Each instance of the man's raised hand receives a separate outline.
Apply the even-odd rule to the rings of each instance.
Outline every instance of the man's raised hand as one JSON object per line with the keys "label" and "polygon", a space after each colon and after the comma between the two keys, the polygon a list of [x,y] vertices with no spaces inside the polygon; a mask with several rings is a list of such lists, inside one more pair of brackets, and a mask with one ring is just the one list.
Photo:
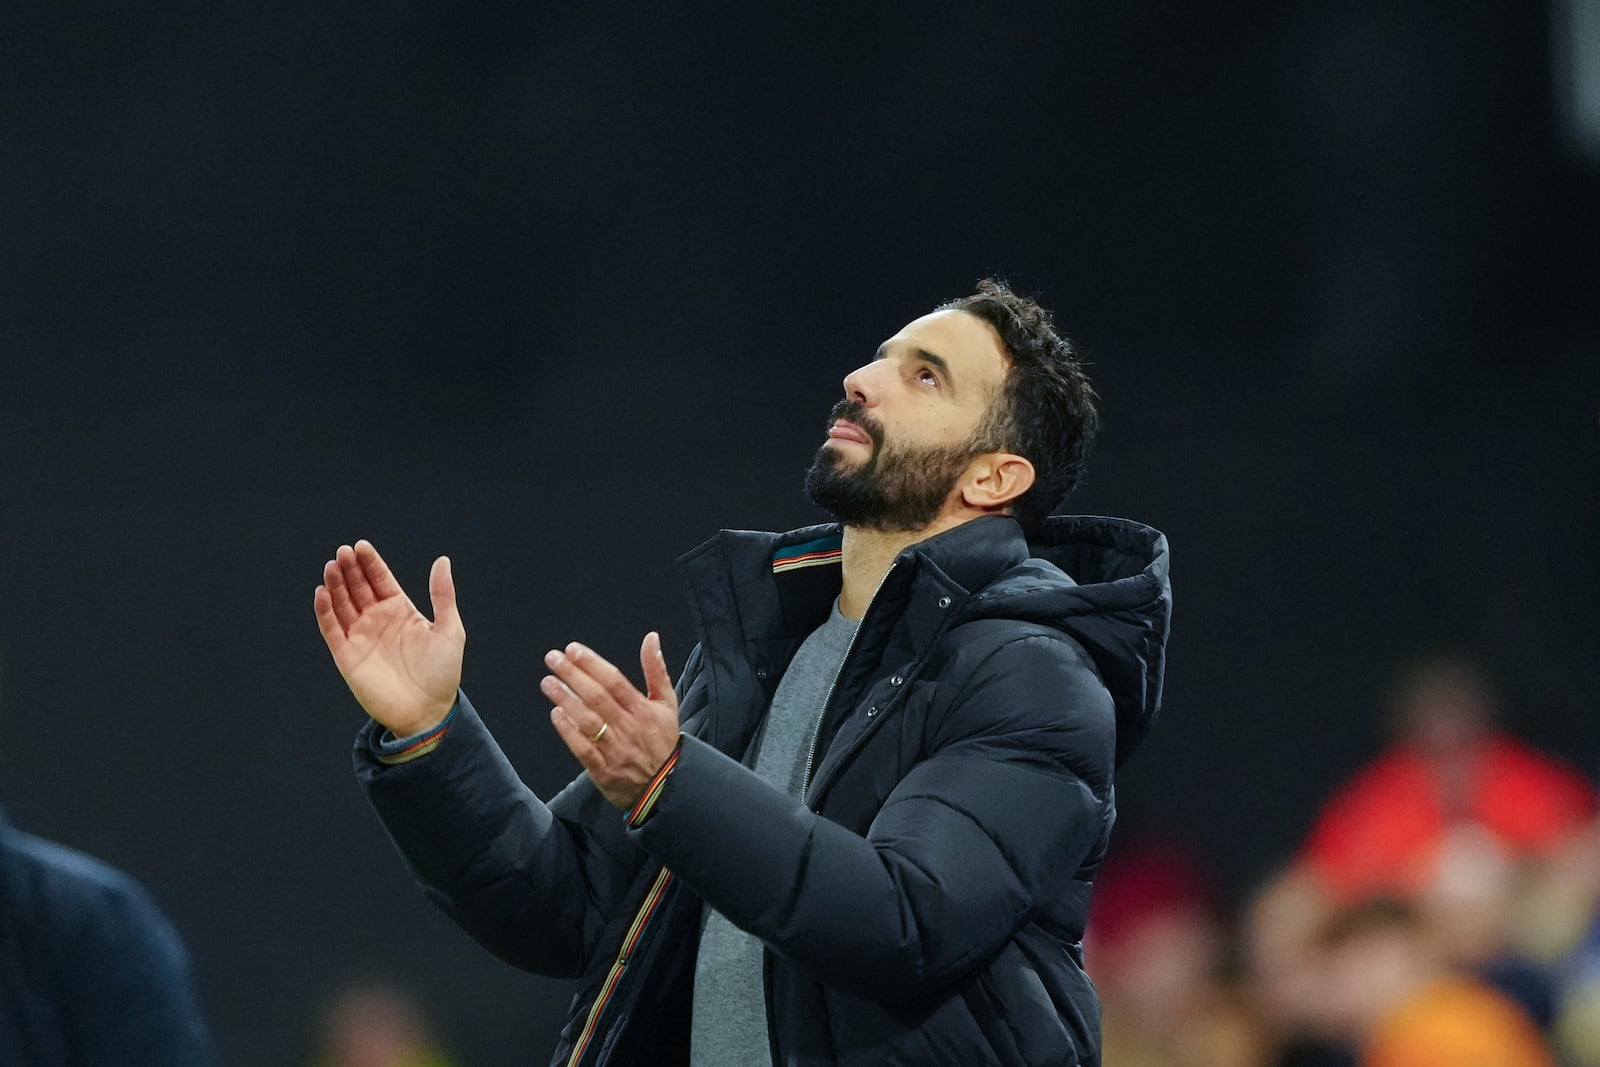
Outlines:
{"label": "man's raised hand", "polygon": [[448,557],[434,560],[428,586],[435,620],[429,622],[406,595],[373,544],[363,539],[352,546],[342,546],[324,568],[324,582],[315,590],[314,607],[318,625],[342,676],[366,713],[401,738],[426,730],[444,720],[454,702],[461,678],[465,633],[458,611]]}
{"label": "man's raised hand", "polygon": [[622,672],[592,650],[575,642],[546,654],[545,663],[553,673],[541,680],[541,689],[554,706],[550,715],[556,730],[606,799],[623,810],[631,808],[679,742],[678,703],[657,633],[650,632],[641,644],[640,657],[647,689],[642,693]]}

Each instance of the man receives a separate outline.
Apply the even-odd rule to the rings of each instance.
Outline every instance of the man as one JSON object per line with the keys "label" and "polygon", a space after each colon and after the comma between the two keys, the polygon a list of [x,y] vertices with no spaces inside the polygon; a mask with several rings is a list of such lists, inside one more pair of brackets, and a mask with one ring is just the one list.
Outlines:
{"label": "man", "polygon": [[1098,1007],[1079,946],[1090,888],[1113,822],[1112,769],[1141,739],[1159,705],[1169,602],[1165,540],[1155,530],[1118,520],[1044,517],[1075,485],[1097,420],[1089,381],[1041,307],[989,281],[975,293],[908,324],[849,376],[806,487],[842,523],[776,535],[725,531],[683,559],[700,636],[675,691],[654,632],[642,644],[643,692],[596,652],[576,643],[546,656],[553,726],[587,771],[546,806],[523,787],[459,689],[464,635],[448,559],[440,557],[429,576],[434,622],[417,612],[370,543],[340,547],[315,594],[316,617],[336,663],[368,715],[354,758],[372,803],[429,896],[487,948],[522,968],[580,979],[553,1064],[1098,1065]]}
{"label": "man", "polygon": [[76,851],[15,829],[0,811],[0,1064],[34,1067],[208,1067],[216,1063],[215,1049],[201,1013],[185,948],[179,936],[143,887],[121,872]]}

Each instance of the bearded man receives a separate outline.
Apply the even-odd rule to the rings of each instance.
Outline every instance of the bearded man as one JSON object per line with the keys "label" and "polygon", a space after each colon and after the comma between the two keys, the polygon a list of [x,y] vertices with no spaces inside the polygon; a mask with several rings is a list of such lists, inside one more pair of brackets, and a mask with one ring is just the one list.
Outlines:
{"label": "bearded man", "polygon": [[1098,416],[1084,370],[1042,307],[991,280],[976,291],[908,324],[849,376],[805,486],[840,522],[776,535],[725,531],[682,558],[700,638],[674,688],[655,632],[642,641],[643,691],[597,652],[575,642],[545,655],[552,726],[586,771],[546,805],[524,787],[460,689],[464,638],[448,558],[436,560],[429,581],[434,621],[419,613],[369,542],[339,548],[315,594],[315,613],[336,664],[371,720],[356,739],[355,769],[376,811],[428,896],[493,953],[532,972],[577,978],[578,990],[551,1063],[573,1065],[1098,1065],[1098,1002],[1083,969],[1081,940],[1091,886],[1114,822],[1113,769],[1140,742],[1159,707],[1170,602],[1165,538],[1150,528],[1119,520],[1048,515],[1077,483]]}

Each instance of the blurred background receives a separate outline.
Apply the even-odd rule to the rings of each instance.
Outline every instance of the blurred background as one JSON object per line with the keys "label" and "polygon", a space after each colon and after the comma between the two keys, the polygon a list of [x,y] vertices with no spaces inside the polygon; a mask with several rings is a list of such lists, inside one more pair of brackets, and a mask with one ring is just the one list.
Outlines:
{"label": "blurred background", "polygon": [[[371,537],[419,597],[434,554],[452,555],[469,637],[466,686],[530,786],[547,796],[575,773],[535,688],[544,649],[577,638],[624,658],[655,627],[678,665],[695,641],[672,561],[720,526],[786,528],[819,520],[799,486],[843,377],[903,323],[994,273],[1041,297],[1092,363],[1107,425],[1074,511],[1127,515],[1163,529],[1172,544],[1176,608],[1164,719],[1119,780],[1119,857],[1156,856],[1155,884],[1217,916],[1197,968],[1236,994],[1266,1063],[1304,1033],[1333,1046],[1354,1034],[1251,1001],[1254,962],[1237,926],[1266,893],[1325,900],[1306,942],[1331,953],[1413,928],[1424,873],[1378,909],[1354,888],[1295,890],[1328,798],[1391,743],[1418,664],[1456,656],[1442,676],[1578,785],[1533,839],[1450,850],[1524,888],[1559,866],[1557,835],[1587,833],[1587,782],[1600,765],[1597,590],[1600,586],[1600,7],[1588,0],[1094,5],[460,5],[406,0],[376,8],[292,1],[270,5],[50,3],[0,13],[0,795],[14,823],[114,862],[147,884],[187,937],[225,1061],[243,1067],[309,1063],[353,982],[417,998],[455,1063],[477,1067],[544,1062],[571,990],[497,963],[423,903],[353,782],[347,750],[362,716],[329,662],[310,613],[322,563],[339,543]],[[1553,890],[1579,918],[1529,948],[1557,1001],[1570,988],[1593,880],[1578,851]],[[1107,1030],[1137,1015],[1138,982],[1107,990]]]}

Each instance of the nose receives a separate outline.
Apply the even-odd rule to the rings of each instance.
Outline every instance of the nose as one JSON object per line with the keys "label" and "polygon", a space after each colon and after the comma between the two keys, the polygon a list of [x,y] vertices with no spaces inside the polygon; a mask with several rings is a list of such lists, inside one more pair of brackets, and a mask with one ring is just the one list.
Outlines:
{"label": "nose", "polygon": [[873,382],[872,368],[880,361],[874,361],[852,371],[845,376],[843,382],[846,398],[870,407],[876,403],[876,387]]}

